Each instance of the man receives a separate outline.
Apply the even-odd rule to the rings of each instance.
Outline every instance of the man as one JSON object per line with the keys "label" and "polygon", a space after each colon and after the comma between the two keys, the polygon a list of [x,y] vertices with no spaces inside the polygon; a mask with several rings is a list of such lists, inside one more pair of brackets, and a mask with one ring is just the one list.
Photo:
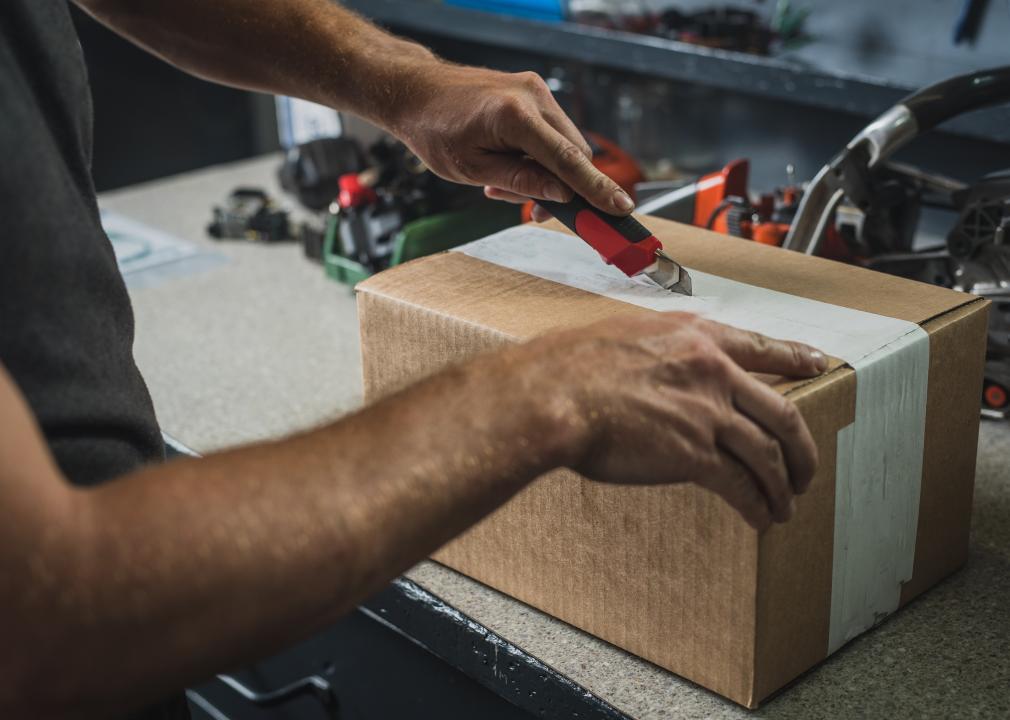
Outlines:
{"label": "man", "polygon": [[[637,315],[549,336],[455,367],[334,424],[284,440],[163,465],[157,422],[131,354],[133,315],[109,245],[101,230],[90,175],[90,99],[80,54],[64,0],[6,0],[0,11],[1,189],[5,225],[0,266],[0,716],[36,718],[185,713],[178,694],[184,686],[283,646],[327,624],[550,469],[566,465],[597,481],[619,483],[696,482],[718,493],[758,529],[788,518],[816,468],[816,447],[795,407],[746,372],[812,376],[826,367],[820,352],[682,315]],[[417,45],[394,38],[326,0],[78,0],[83,8],[115,30],[191,73],[231,85],[298,96],[358,114],[400,136],[440,176],[487,187],[489,197],[565,199],[576,191],[607,212],[628,213],[632,201],[592,167],[584,141],[535,74],[505,74],[444,63]]]}

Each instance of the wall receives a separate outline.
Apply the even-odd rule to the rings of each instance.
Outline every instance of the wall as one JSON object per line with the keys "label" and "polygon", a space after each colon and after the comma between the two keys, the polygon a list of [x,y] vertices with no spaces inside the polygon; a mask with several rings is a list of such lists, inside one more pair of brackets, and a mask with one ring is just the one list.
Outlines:
{"label": "wall", "polygon": [[[964,0],[791,0],[794,8],[809,8],[811,12],[806,27],[816,42],[784,55],[832,71],[877,77],[909,87],[920,86],[949,75],[1010,63],[1010,0],[989,0],[989,7],[975,45],[953,45],[953,29],[964,5]],[[776,4],[775,0],[641,0],[641,5],[653,9],[675,6],[685,12],[722,4],[750,9],[770,15]]]}
{"label": "wall", "polygon": [[88,68],[94,103],[94,154],[93,175],[99,191],[156,178],[218,163],[249,157],[278,147],[272,98],[215,85],[189,76],[122,39],[74,7],[73,12]]}

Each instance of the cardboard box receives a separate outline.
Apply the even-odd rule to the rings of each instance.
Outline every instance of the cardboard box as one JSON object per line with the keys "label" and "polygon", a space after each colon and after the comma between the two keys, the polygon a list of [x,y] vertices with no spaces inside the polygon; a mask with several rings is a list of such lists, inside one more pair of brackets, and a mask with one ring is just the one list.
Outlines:
{"label": "cardboard box", "polygon": [[[819,446],[821,465],[810,490],[799,498],[796,518],[758,535],[719,498],[696,486],[616,487],[594,483],[563,469],[532,484],[500,510],[434,555],[436,560],[752,709],[850,638],[832,630],[836,555],[847,550],[847,541],[836,543],[836,503],[849,502],[835,492],[841,445],[857,413],[857,372],[836,358],[827,373],[812,381],[775,383],[799,406]],[[972,296],[711,233],[658,219],[646,222],[673,256],[692,269],[786,294],[918,324],[927,333],[928,365],[922,368],[924,423],[920,423],[922,471],[917,481],[907,582],[896,585],[894,605],[906,603],[963,564],[968,550],[988,303]],[[358,287],[366,400],[373,401],[451,363],[555,329],[585,324],[614,314],[652,311],[452,251],[408,263],[369,279]],[[879,431],[885,445],[901,440],[893,428]],[[896,377],[908,374],[899,362]],[[858,509],[846,522],[860,520]]]}

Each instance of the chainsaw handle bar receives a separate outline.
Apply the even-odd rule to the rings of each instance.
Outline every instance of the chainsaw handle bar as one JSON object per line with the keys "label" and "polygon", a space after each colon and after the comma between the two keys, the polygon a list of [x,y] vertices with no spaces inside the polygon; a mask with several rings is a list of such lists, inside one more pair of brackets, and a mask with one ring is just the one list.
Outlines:
{"label": "chainsaw handle bar", "polygon": [[917,136],[958,115],[988,106],[1010,101],[1010,65],[953,77],[914,92],[876,118],[851,140],[845,148],[820,170],[806,188],[783,247],[808,254],[816,254],[832,212],[844,196],[858,190],[865,182],[869,171]]}
{"label": "chainsaw handle bar", "polygon": [[920,134],[929,130],[949,119],[974,110],[1010,101],[1010,65],[970,73],[943,80],[913,93],[903,99],[899,104],[906,106],[914,117]]}

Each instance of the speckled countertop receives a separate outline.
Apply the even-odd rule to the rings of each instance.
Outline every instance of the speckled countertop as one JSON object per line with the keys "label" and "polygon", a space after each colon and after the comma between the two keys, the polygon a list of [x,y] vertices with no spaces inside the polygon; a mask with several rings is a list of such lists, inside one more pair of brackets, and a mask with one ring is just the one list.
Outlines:
{"label": "speckled countertop", "polygon": [[[137,324],[135,352],[150,388],[162,427],[177,439],[200,452],[281,435],[322,423],[356,407],[361,401],[360,360],[356,311],[352,291],[325,278],[320,267],[304,259],[298,246],[208,241],[204,232],[212,204],[221,202],[234,185],[261,185],[275,192],[276,155],[105,194],[101,205],[189,241],[225,259],[201,269],[131,289]],[[432,562],[422,563],[407,574],[415,582],[632,717],[641,719],[762,717],[777,718],[1010,718],[1010,424],[983,422],[980,444],[971,556],[966,568],[827,660],[756,711],[747,711],[667,672]]]}

